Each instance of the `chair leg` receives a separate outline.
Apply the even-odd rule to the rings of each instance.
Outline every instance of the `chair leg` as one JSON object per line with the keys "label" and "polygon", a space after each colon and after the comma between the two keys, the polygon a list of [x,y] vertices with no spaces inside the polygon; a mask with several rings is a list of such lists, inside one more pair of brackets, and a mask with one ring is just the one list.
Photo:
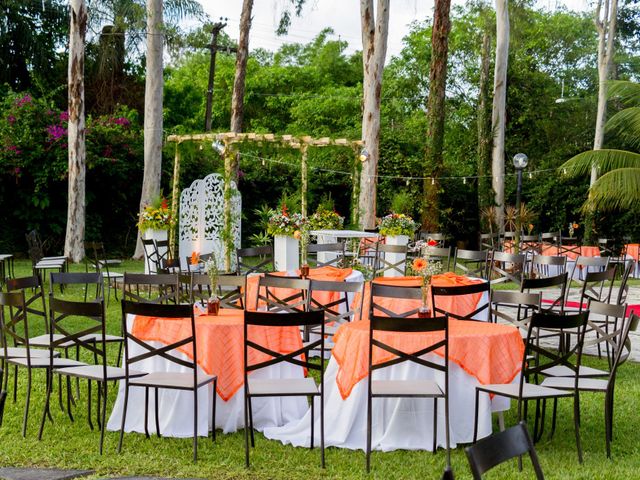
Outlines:
{"label": "chair leg", "polygon": [[370,471],[370,462],[372,439],[372,397],[368,394],[367,405],[367,432],[366,455],[366,472],[369,473]]}
{"label": "chair leg", "polygon": [[101,456],[103,452],[104,438],[106,426],[106,411],[108,388],[108,383],[106,380],[102,382],[99,382],[99,386],[102,387],[103,400],[102,405],[101,420],[100,437],[99,451]]}
{"label": "chair leg", "polygon": [[13,401],[15,404],[17,400],[18,380],[18,368],[17,366],[18,365],[14,366],[14,370],[13,387],[14,385],[13,394]]}
{"label": "chair leg", "polygon": [[7,392],[6,390],[0,390],[0,428],[2,425],[5,402],[6,402]]}
{"label": "chair leg", "polygon": [[251,442],[251,447],[255,447],[254,427],[253,423],[253,419],[252,404],[251,397],[248,398],[249,416],[249,420],[250,430],[249,430]]}
{"label": "chair leg", "polygon": [[45,374],[48,379],[46,383],[46,390],[47,388],[45,402],[38,435],[38,439],[41,440],[44,428],[45,421],[49,410],[50,399],[52,387],[53,382],[52,373],[49,369],[46,369]]}
{"label": "chair leg", "polygon": [[479,399],[479,390],[476,389],[475,394],[474,418],[474,424],[473,443],[477,443],[478,423]]}
{"label": "chair leg", "polygon": [[26,400],[23,419],[23,423],[22,434],[23,438],[26,437],[27,426],[29,409],[30,403],[30,399],[32,379],[32,373],[30,367],[27,370],[27,387]]}
{"label": "chair leg", "polygon": [[[244,406],[244,421],[245,419],[244,425],[245,447],[245,468],[249,468],[250,464],[249,457],[249,419],[248,406],[249,398],[245,391]],[[246,390],[246,383],[245,388]]]}
{"label": "chair leg", "polygon": [[74,420],[72,412],[71,407],[73,400],[73,396],[71,390],[71,379],[69,376],[65,376],[66,383],[67,397],[67,413],[71,421],[73,422]]}
{"label": "chair leg", "polygon": [[145,386],[145,404],[144,421],[144,425],[145,435],[148,440],[150,437],[148,429],[148,418],[149,388]]}
{"label": "chair leg", "polygon": [[322,384],[321,388],[320,401],[320,438],[321,446],[320,444],[321,452],[321,468],[325,469],[325,449],[324,426],[324,389]]}
{"label": "chair leg", "polygon": [[124,433],[126,418],[128,402],[129,388],[128,382],[127,381],[125,387],[124,402],[121,423],[120,433],[118,445],[117,452],[120,453],[122,448]]}
{"label": "chair leg", "polygon": [[611,441],[611,437],[610,433],[611,429],[610,419],[609,415],[610,409],[609,403],[610,403],[608,392],[605,395],[604,407],[605,427],[605,432],[606,448],[607,458],[611,459],[611,447],[610,445]]}
{"label": "chair leg", "polygon": [[554,398],[553,408],[552,419],[552,423],[550,435],[550,438],[552,438],[555,432],[556,426],[557,413],[557,409],[558,399]]}
{"label": "chair leg", "polygon": [[580,433],[579,404],[579,396],[577,393],[574,399],[574,423],[576,442],[578,454],[579,463],[583,463],[583,457],[581,445]]}
{"label": "chair leg", "polygon": [[433,446],[432,444],[433,450],[433,454],[436,454],[437,448],[437,437],[438,427],[437,420],[438,422],[437,410],[438,408],[437,403],[437,399],[435,396],[433,399],[433,413],[434,411],[433,418]]}
{"label": "chair leg", "polygon": [[193,462],[197,464],[197,445],[198,429],[197,431],[198,423],[198,402],[197,387],[193,390],[194,402],[194,423],[193,428],[194,426],[193,435]]}
{"label": "chair leg", "polygon": [[212,386],[212,392],[213,396],[212,401],[212,442],[215,442],[216,438],[216,412],[217,390],[217,380],[214,379]]}
{"label": "chair leg", "polygon": [[[92,386],[91,388],[92,383],[90,379],[87,382],[87,419],[90,429],[93,430],[94,428],[92,421]],[[98,399],[98,403],[99,405],[99,401]],[[99,392],[98,395],[99,397]]]}
{"label": "chair leg", "polygon": [[159,415],[159,395],[158,388],[154,388],[155,406],[155,416],[156,434],[158,438],[161,438],[160,428]]}
{"label": "chair leg", "polygon": [[310,444],[309,448],[313,450],[314,444],[314,417],[315,419],[314,410],[314,400],[315,400],[312,396],[311,401],[311,415],[310,436]]}

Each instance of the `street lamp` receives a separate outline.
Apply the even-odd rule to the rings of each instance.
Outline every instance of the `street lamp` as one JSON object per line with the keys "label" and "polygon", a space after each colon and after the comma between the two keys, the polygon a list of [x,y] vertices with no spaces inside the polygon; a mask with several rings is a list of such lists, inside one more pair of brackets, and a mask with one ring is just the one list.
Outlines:
{"label": "street lamp", "polygon": [[519,253],[520,236],[522,228],[520,212],[522,184],[522,174],[528,163],[528,158],[526,154],[522,153],[517,153],[513,158],[513,163],[516,170],[517,178],[516,203],[516,213],[515,252]]}

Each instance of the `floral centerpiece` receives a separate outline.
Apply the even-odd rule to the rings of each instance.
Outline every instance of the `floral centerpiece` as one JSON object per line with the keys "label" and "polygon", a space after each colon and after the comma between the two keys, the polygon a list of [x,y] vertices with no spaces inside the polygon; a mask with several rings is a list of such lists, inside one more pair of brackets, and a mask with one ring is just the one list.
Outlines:
{"label": "floral centerpiece", "polygon": [[267,226],[267,233],[272,236],[281,235],[293,237],[296,231],[300,231],[308,225],[308,220],[299,213],[289,214],[287,207],[283,204],[281,211],[272,211],[269,218]]}
{"label": "floral centerpiece", "polygon": [[148,205],[147,205],[139,215],[138,228],[143,232],[147,230],[168,230],[172,227],[173,221],[168,202],[163,196],[159,195]]}
{"label": "floral centerpiece", "polygon": [[430,260],[429,256],[425,247],[423,250],[423,256],[415,258],[412,264],[412,269],[414,274],[422,278],[421,292],[422,294],[422,305],[419,312],[419,316],[429,316],[427,304],[428,300],[428,289],[433,276],[441,273],[444,270],[440,261]]}
{"label": "floral centerpiece", "polygon": [[320,206],[313,215],[309,218],[309,226],[310,230],[339,230],[343,228],[344,221],[344,217],[341,216],[336,212]]}
{"label": "floral centerpiece", "polygon": [[419,225],[408,215],[395,213],[392,213],[377,220],[379,231],[380,234],[384,236],[397,236],[401,235],[412,236]]}
{"label": "floral centerpiece", "polygon": [[[304,238],[308,238],[308,221],[305,217],[298,213],[290,214],[287,209],[286,205],[283,205],[281,211],[277,212],[271,212],[267,226],[267,234],[274,236],[274,261],[276,270],[291,272],[298,270],[300,263],[299,255],[300,249],[300,239],[304,242]],[[304,253],[306,256],[306,248],[305,248]]]}
{"label": "floral centerpiece", "polygon": [[569,235],[570,237],[574,237],[575,229],[576,231],[579,227],[579,224],[574,222],[570,222],[569,225],[568,232],[569,230]]}
{"label": "floral centerpiece", "polygon": [[208,314],[213,315],[217,315],[219,310],[220,302],[219,298],[217,296],[217,291],[219,275],[219,271],[215,257],[213,254],[210,259],[206,261],[204,266],[207,274],[208,275],[211,288],[211,296],[207,304],[207,308]]}

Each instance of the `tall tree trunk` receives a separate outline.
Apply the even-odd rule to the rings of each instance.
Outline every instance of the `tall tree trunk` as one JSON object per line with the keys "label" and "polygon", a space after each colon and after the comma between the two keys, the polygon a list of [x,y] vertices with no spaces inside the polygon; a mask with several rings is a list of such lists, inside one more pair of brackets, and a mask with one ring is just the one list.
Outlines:
{"label": "tall tree trunk", "polygon": [[85,133],[84,78],[84,46],[87,22],[87,12],[84,0],[70,0],[70,30],[68,72],[68,108],[69,112],[68,131],[68,208],[66,234],[64,252],[65,256],[75,262],[81,261],[84,257],[85,206],[86,166]]}
{"label": "tall tree trunk", "polygon": [[[599,35],[598,44],[598,76],[599,80],[598,99],[596,120],[593,149],[596,150],[602,149],[603,145],[605,130],[607,102],[607,81],[609,80],[614,52],[614,45],[617,15],[617,0],[599,0],[596,10],[595,19],[595,24]],[[591,170],[590,187],[594,184],[597,179],[598,175],[597,169],[594,164]],[[602,11],[604,1],[604,13],[601,17]]]}
{"label": "tall tree trunk", "polygon": [[497,206],[496,221],[501,232],[504,228],[503,222],[504,216],[504,197],[505,151],[504,147],[506,123],[506,105],[507,75],[509,44],[509,17],[507,0],[496,0],[496,46],[494,76],[493,106],[491,123],[494,136],[492,154],[492,184],[495,194],[495,202]]}
{"label": "tall tree trunk", "polygon": [[432,53],[430,67],[430,79],[429,94],[427,106],[427,128],[425,160],[425,171],[429,172],[434,181],[424,179],[423,187],[422,228],[428,231],[439,231],[439,216],[438,199],[439,183],[438,178],[443,170],[443,156],[445,113],[445,98],[447,71],[448,37],[451,26],[449,16],[451,0],[436,0],[434,8],[434,16],[431,45]]}
{"label": "tall tree trunk", "polygon": [[376,209],[376,194],[379,153],[380,119],[380,106],[383,71],[386,53],[389,18],[389,6],[390,0],[378,0],[375,13],[372,0],[360,0],[361,21],[363,48],[363,102],[362,139],[369,154],[367,158],[363,163],[360,179],[360,189],[358,206],[359,212],[359,224],[361,228],[371,228],[375,227]]}
{"label": "tall tree trunk", "polygon": [[[163,126],[163,9],[162,0],[147,0],[147,44],[146,67],[144,133],[144,172],[140,205],[140,213],[160,192],[162,158]],[[139,231],[134,258],[140,258],[145,254],[141,241],[141,236]]]}
{"label": "tall tree trunk", "polygon": [[249,36],[251,27],[253,0],[243,0],[243,4],[240,21],[240,28],[236,59],[235,73],[232,98],[231,113],[231,123],[230,130],[237,133],[242,132],[242,127],[244,107],[245,80],[249,49]]}
{"label": "tall tree trunk", "polygon": [[494,205],[493,193],[490,179],[486,177],[490,173],[491,151],[492,138],[491,131],[490,86],[490,55],[491,35],[487,25],[483,33],[481,55],[477,119],[478,147],[477,153],[478,169],[478,204],[479,210]]}

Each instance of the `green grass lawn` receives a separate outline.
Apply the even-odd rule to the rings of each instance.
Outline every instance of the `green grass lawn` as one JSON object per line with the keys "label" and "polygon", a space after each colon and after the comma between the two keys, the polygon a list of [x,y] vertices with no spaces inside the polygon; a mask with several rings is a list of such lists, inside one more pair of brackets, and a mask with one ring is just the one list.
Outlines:
{"label": "green grass lawn", "polygon": [[[199,462],[192,464],[192,443],[190,439],[158,438],[145,439],[144,434],[126,433],[122,455],[116,453],[118,432],[106,432],[104,455],[98,455],[99,431],[90,431],[86,419],[86,386],[82,384],[80,397],[75,408],[75,423],[59,410],[57,399],[52,403],[53,424],[46,422],[43,440],[37,441],[37,432],[44,402],[44,374],[36,373],[27,437],[22,439],[21,432],[26,376],[21,372],[17,403],[7,399],[3,425],[0,429],[0,466],[29,466],[91,469],[96,471],[94,478],[131,475],[213,478],[217,479],[244,478],[267,479],[366,478],[363,452],[332,448],[326,450],[327,469],[319,468],[319,451],[285,446],[256,434],[256,447],[252,452],[252,469],[244,469],[244,432],[227,435],[219,434],[215,444],[203,437],[199,443]],[[621,366],[617,380],[614,437],[611,460],[606,459],[604,439],[603,395],[582,395],[581,400],[584,464],[578,465],[573,429],[571,401],[561,401],[556,434],[551,440],[547,435],[536,445],[546,478],[573,479],[640,478],[640,421],[637,414],[640,396],[640,370],[637,364],[629,362]],[[444,450],[435,453],[417,451],[373,452],[371,478],[409,478],[432,479],[440,478],[445,462]],[[486,477],[496,479],[533,478],[529,462],[525,461],[525,471],[519,474],[515,461],[502,466]],[[453,468],[457,479],[471,478],[463,450],[459,447],[452,454]],[[108,333],[118,334],[120,322],[119,304],[112,296],[108,311]],[[30,265],[24,262],[16,262],[17,275],[30,274]],[[121,270],[142,271],[142,263],[127,261]],[[81,292],[65,291],[64,298],[80,298]],[[111,383],[108,414],[117,390]],[[587,364],[602,367],[604,363],[590,357]],[[505,417],[508,425],[515,422],[515,417],[511,413]],[[115,362],[116,348],[111,347],[112,362]],[[84,266],[73,266],[72,270],[84,270]]]}

